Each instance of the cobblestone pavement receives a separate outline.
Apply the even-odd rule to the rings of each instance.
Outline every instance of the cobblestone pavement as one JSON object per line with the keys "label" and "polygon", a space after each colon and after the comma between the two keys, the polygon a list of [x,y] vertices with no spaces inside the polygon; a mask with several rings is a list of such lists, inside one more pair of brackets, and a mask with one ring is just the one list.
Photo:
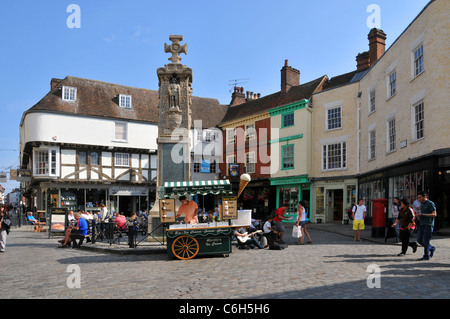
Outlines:
{"label": "cobblestone pavement", "polygon": [[450,294],[450,237],[435,236],[431,242],[437,249],[434,257],[429,261],[417,261],[422,255],[422,247],[414,255],[410,250],[404,258],[395,256],[401,251],[398,244],[384,244],[369,240],[354,243],[349,225],[339,225],[345,232],[331,232],[326,226],[312,225],[309,229],[313,244],[293,245],[294,239],[287,233],[286,237],[289,247],[280,251],[266,250],[239,250],[234,248],[229,257],[218,256],[198,258],[186,261],[170,260],[165,253],[153,254],[123,255],[80,249],[58,249],[57,238],[47,238],[47,234],[30,232],[27,227],[13,228],[7,239],[7,251],[0,254],[0,299],[31,298],[59,299],[64,298],[86,299],[93,298],[133,298],[194,299],[226,298],[238,299],[247,298],[267,299],[286,298],[368,298],[448,298]]}

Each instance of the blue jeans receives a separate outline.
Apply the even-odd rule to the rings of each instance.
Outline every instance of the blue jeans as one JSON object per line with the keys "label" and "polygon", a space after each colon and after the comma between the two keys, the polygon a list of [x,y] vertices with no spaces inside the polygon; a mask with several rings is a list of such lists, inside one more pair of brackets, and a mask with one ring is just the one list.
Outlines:
{"label": "blue jeans", "polygon": [[424,225],[420,224],[418,228],[417,238],[417,242],[424,247],[424,256],[422,256],[428,260],[429,256],[430,249],[434,249],[434,246],[431,245],[430,242],[433,230],[433,226],[429,225]]}

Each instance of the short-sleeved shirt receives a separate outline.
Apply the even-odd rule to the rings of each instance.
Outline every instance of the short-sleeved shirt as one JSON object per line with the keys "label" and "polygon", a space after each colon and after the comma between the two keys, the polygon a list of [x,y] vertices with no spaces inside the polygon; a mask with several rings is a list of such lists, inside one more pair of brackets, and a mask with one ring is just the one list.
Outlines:
{"label": "short-sleeved shirt", "polygon": [[281,207],[276,210],[276,214],[273,220],[273,221],[277,222],[281,222],[283,220],[279,217],[281,216],[284,216],[285,212],[285,208],[283,207]]}
{"label": "short-sleeved shirt", "polygon": [[366,206],[364,205],[358,206],[360,205],[356,205],[353,209],[352,211],[355,213],[354,218],[356,220],[363,220],[364,218],[364,214],[366,211]]}
{"label": "short-sleeved shirt", "polygon": [[188,223],[193,219],[198,209],[198,206],[195,201],[193,201],[189,200],[187,205],[183,204],[180,205],[178,212],[180,215],[184,213],[185,217],[185,222]]}
{"label": "short-sleeved shirt", "polygon": [[[427,200],[423,203],[421,203],[421,209],[420,213],[423,214],[430,214],[434,211],[436,210],[435,204],[432,201],[428,200]],[[434,226],[434,222],[435,218],[421,215],[420,218],[420,224]]]}
{"label": "short-sleeved shirt", "polygon": [[88,225],[87,221],[83,218],[79,218],[77,222],[77,226],[79,229],[78,228],[77,233],[82,235],[86,236],[88,232]]}

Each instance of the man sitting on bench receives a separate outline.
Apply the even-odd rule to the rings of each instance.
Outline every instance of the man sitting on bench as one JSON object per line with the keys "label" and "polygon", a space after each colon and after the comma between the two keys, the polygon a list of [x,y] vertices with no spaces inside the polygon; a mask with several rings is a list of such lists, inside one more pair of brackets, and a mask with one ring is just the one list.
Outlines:
{"label": "man sitting on bench", "polygon": [[43,225],[45,225],[45,222],[41,222],[35,219],[32,212],[28,212],[27,220],[29,224],[34,225],[35,227],[35,232],[44,231],[43,229]]}
{"label": "man sitting on bench", "polygon": [[78,212],[74,214],[74,215],[76,222],[75,226],[72,226],[67,229],[65,235],[64,239],[62,243],[61,248],[70,247],[71,242],[74,241],[74,248],[79,247],[79,245],[77,245],[75,240],[78,239],[83,240],[88,233],[88,224],[86,220],[82,218],[80,213]]}

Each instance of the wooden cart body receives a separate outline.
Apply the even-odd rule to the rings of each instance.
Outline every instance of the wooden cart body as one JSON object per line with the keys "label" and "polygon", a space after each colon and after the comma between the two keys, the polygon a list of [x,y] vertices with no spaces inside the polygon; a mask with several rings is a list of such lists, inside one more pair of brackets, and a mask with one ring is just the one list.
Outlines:
{"label": "wooden cart body", "polygon": [[167,229],[167,250],[169,257],[176,258],[184,260],[193,258],[197,256],[206,255],[221,255],[228,256],[232,251],[232,242],[233,228],[231,227],[224,226],[220,227],[197,228],[175,229]]}

